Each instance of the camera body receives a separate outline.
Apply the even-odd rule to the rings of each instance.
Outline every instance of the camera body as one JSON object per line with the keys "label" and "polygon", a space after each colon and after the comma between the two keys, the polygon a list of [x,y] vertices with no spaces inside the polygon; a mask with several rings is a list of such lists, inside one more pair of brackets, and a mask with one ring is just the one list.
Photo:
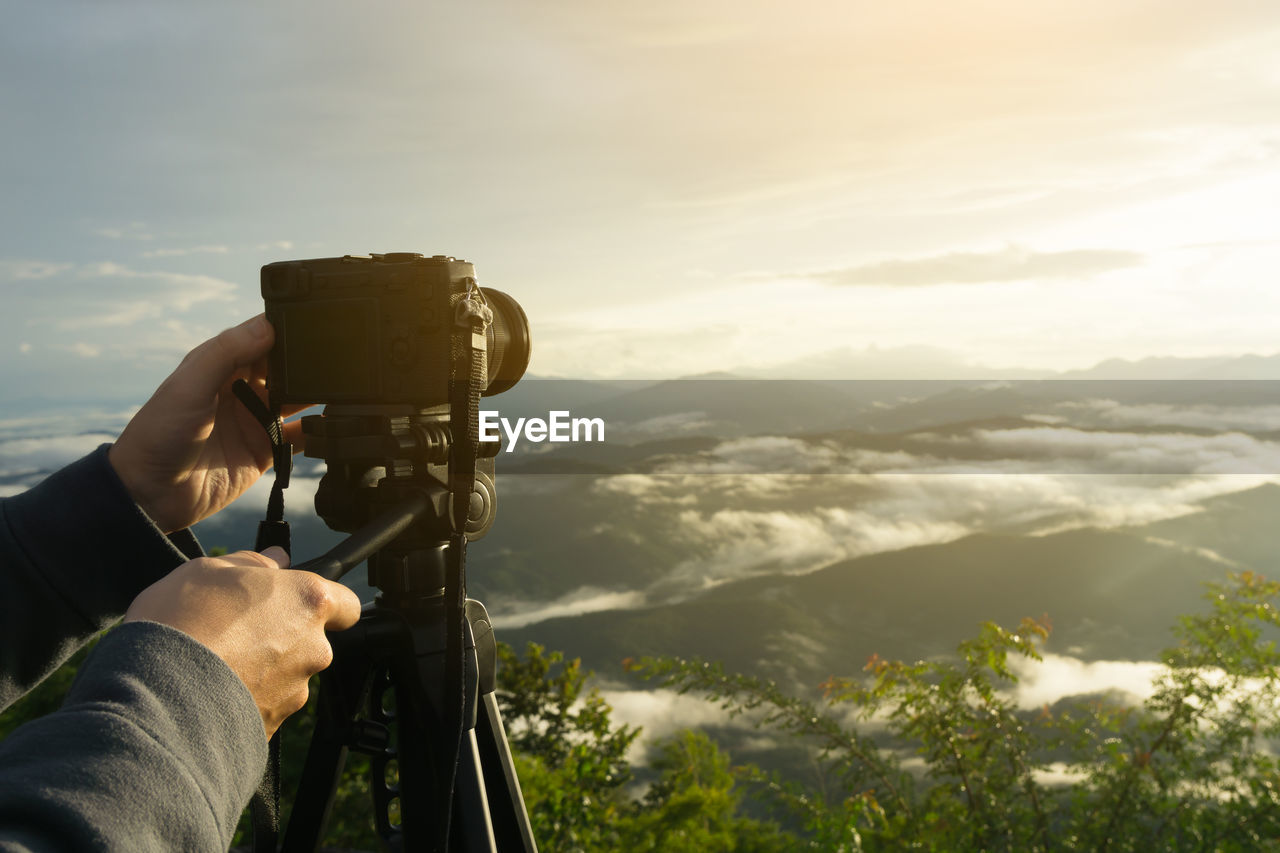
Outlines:
{"label": "camera body", "polygon": [[[393,253],[275,262],[261,267],[261,289],[268,319],[275,329],[276,341],[269,357],[269,392],[273,409],[288,404],[399,405],[426,408],[447,403],[451,370],[451,344],[457,303],[477,287],[473,264],[442,255],[427,257],[417,253]],[[487,289],[480,291],[494,310],[494,321],[488,329],[489,379],[485,394],[496,394],[516,383],[529,360],[528,321],[516,302],[501,292]]]}

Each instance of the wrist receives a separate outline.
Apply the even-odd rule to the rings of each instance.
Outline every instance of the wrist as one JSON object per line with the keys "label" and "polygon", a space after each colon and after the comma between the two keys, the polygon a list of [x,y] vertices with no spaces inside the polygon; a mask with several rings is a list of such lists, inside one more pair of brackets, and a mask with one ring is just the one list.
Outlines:
{"label": "wrist", "polygon": [[127,449],[122,449],[122,445],[118,442],[111,445],[106,453],[108,462],[130,497],[142,512],[166,534],[173,533],[175,528],[171,528],[166,520],[161,518],[158,504],[144,487],[142,478],[137,475],[136,466],[130,458]]}

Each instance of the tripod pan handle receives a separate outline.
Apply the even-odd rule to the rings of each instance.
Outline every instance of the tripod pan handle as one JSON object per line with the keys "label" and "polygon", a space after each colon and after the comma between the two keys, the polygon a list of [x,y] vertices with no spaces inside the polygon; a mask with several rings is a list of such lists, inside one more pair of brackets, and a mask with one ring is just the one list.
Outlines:
{"label": "tripod pan handle", "polygon": [[323,555],[294,566],[295,569],[312,571],[327,579],[337,581],[349,571],[377,551],[385,547],[433,508],[426,495],[417,494],[397,505],[386,510],[366,525]]}

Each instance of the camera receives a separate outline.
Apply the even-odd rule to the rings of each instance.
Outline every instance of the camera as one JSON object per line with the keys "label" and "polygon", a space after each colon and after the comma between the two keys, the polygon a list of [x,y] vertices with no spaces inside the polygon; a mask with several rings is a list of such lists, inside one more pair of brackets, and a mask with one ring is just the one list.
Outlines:
{"label": "camera", "polygon": [[477,289],[494,316],[486,331],[488,375],[483,394],[489,396],[511,388],[522,376],[531,357],[528,320],[517,302],[502,291],[478,287],[473,264],[442,255],[427,257],[418,253],[390,253],[275,262],[261,268],[261,293],[277,338],[269,357],[269,393],[273,410],[286,404],[407,405],[422,409],[447,404],[453,363],[451,350],[457,303]]}

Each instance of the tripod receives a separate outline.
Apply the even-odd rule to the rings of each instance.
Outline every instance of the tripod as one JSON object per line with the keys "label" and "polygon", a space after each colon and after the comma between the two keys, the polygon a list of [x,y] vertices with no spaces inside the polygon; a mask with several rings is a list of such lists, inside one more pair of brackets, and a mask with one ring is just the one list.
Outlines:
{"label": "tripod", "polygon": [[[453,790],[449,785],[458,735],[448,724],[460,697],[447,694],[445,573],[449,560],[460,558],[450,541],[448,466],[450,440],[447,407],[415,411],[379,406],[330,406],[321,415],[304,418],[308,456],[326,459],[328,468],[316,497],[316,510],[331,529],[355,533],[324,556],[296,566],[335,580],[368,557],[370,585],[380,591],[354,628],[330,636],[335,660],[320,676],[318,717],[282,848],[288,853],[318,849],[347,754],[353,750],[370,756],[376,830],[391,851],[442,850],[440,824],[451,824],[447,851],[537,851],[495,696],[496,642],[485,607],[472,599],[465,602],[461,711],[462,736]],[[486,454],[478,459],[467,529],[468,539],[479,538],[493,523],[495,503],[493,454],[497,446],[482,445]]]}

